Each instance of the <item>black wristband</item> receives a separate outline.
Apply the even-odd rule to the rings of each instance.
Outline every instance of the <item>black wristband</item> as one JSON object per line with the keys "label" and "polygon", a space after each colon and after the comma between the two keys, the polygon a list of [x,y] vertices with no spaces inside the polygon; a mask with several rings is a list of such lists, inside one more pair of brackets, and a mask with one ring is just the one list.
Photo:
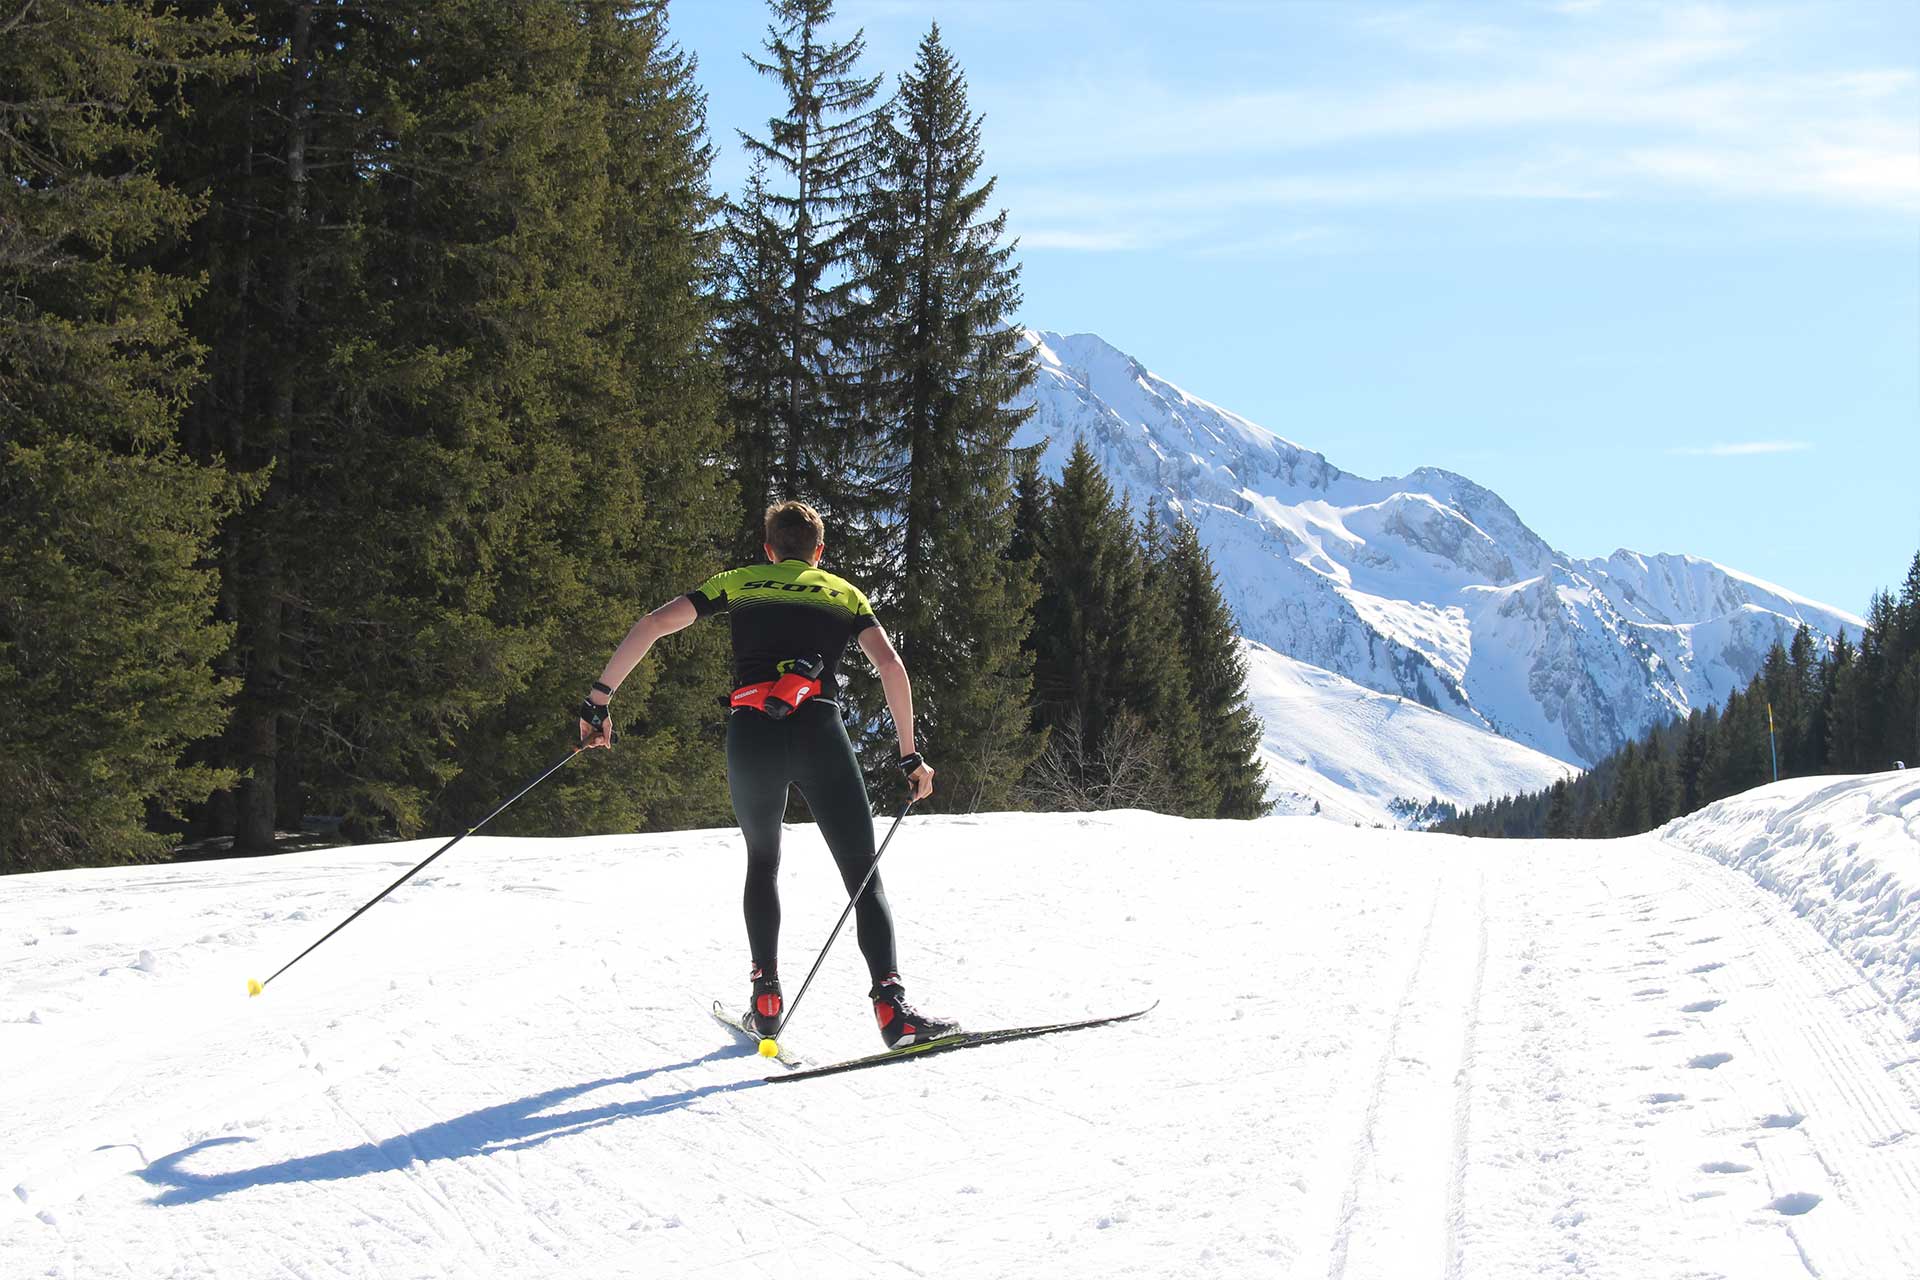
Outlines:
{"label": "black wristband", "polygon": [[616,690],[597,680],[591,686],[592,691],[598,691],[604,693],[610,701]]}
{"label": "black wristband", "polygon": [[920,768],[924,766],[925,762],[919,753],[915,752],[902,757],[899,762],[899,767],[904,774],[910,777]]}

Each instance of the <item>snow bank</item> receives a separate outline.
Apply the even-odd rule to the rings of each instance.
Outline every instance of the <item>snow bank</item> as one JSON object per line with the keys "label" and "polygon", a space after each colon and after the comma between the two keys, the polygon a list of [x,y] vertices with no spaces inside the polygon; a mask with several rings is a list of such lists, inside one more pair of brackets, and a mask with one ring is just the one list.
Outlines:
{"label": "snow bank", "polygon": [[1669,824],[1660,834],[1665,841],[1713,858],[1748,875],[1814,924],[1856,967],[1920,1038],[1920,772],[1909,771],[1860,776],[1798,779],[1756,789]]}

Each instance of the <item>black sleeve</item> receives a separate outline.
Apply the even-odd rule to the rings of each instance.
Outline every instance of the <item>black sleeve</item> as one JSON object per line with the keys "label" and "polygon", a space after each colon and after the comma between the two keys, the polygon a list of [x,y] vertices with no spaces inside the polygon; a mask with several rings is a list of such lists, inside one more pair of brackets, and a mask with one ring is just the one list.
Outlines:
{"label": "black sleeve", "polygon": [[709,597],[701,590],[696,589],[685,594],[692,603],[698,617],[703,619],[716,613],[727,611],[728,606],[727,593],[723,590],[718,592],[716,597]]}

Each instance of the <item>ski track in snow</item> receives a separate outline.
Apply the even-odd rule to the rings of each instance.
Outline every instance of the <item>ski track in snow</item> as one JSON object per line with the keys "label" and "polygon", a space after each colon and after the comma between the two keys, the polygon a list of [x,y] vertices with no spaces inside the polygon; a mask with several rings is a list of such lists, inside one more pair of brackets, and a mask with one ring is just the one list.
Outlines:
{"label": "ski track in snow", "polygon": [[[1920,1064],[1906,1024],[1843,948],[1747,873],[1654,836],[1605,843],[1477,842],[1292,819],[1228,825],[1124,814],[915,819],[885,869],[913,998],[981,1028],[1163,1004],[1144,1021],[765,1090],[765,1064],[707,1015],[708,1000],[745,994],[736,837],[724,831],[577,841],[474,839],[254,999],[241,991],[391,879],[412,846],[327,851],[281,858],[8,878],[0,935],[0,1277],[479,1276],[1271,1277],[1352,1280],[1688,1277],[1763,1280],[1920,1275]],[[815,1062],[873,1050],[858,951],[844,943],[827,962],[789,1039]],[[792,827],[785,867],[787,968],[802,970],[838,912],[837,880],[810,827]]]}

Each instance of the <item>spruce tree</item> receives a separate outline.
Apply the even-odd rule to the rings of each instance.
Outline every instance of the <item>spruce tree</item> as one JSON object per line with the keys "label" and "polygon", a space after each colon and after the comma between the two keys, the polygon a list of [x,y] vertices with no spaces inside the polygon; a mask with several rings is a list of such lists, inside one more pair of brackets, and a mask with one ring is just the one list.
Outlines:
{"label": "spruce tree", "polygon": [[1567,782],[1564,778],[1555,781],[1550,789],[1550,805],[1546,823],[1545,833],[1548,838],[1561,839],[1573,837],[1575,827],[1575,819]]}
{"label": "spruce tree", "polygon": [[[551,572],[517,578],[518,591],[495,605],[499,617],[538,619],[548,641],[529,681],[462,735],[460,784],[437,801],[443,825],[489,805],[552,757],[555,729],[567,730],[567,710],[639,614],[702,582],[720,564],[715,552],[736,534],[732,493],[714,459],[724,452],[720,370],[710,346],[717,265],[710,229],[719,211],[707,184],[711,154],[693,60],[671,43],[664,5],[592,2],[574,5],[587,40],[574,100],[604,138],[586,135],[588,162],[559,222],[568,229],[575,293],[556,300],[555,346],[571,395],[557,396],[545,446],[571,479],[540,517],[554,549]],[[546,832],[657,830],[711,824],[728,816],[720,740],[702,730],[713,723],[711,694],[726,687],[725,629],[705,626],[664,641],[619,692],[622,745],[590,770],[570,771],[514,809],[504,829]]]}
{"label": "spruce tree", "polygon": [[1213,566],[1192,523],[1183,517],[1173,527],[1167,573],[1191,695],[1200,721],[1200,748],[1218,800],[1214,816],[1225,818],[1254,818],[1269,811],[1264,774],[1257,755],[1263,729],[1246,698],[1247,669],[1234,618],[1220,590]]}
{"label": "spruce tree", "polygon": [[1077,443],[1057,483],[1051,486],[1039,547],[1039,579],[1033,631],[1036,727],[1049,733],[1047,749],[1030,770],[1026,788],[1033,803],[1042,808],[1140,807],[1173,810],[1177,800],[1169,787],[1166,750],[1143,706],[1152,687],[1139,654],[1142,562],[1130,515],[1083,441]]}
{"label": "spruce tree", "polygon": [[[811,500],[836,521],[836,545],[862,561],[862,530],[842,517],[843,493],[866,458],[848,423],[855,394],[846,356],[849,314],[862,285],[852,267],[859,229],[851,215],[873,165],[871,105],[882,79],[857,73],[865,41],[861,32],[840,43],[822,43],[823,30],[832,19],[833,0],[768,0],[774,18],[766,33],[766,61],[747,56],[749,65],[778,84],[786,98],[787,112],[768,121],[766,138],[739,133],[747,152],[775,176],[765,195],[764,215],[780,230],[784,253],[779,279],[784,291],[777,310],[752,322],[769,324],[779,339],[777,402],[772,422],[744,418],[734,423],[736,433],[763,433],[757,438],[742,438],[742,458],[763,454],[772,460],[765,490],[776,497]],[[742,494],[756,494],[763,482],[748,476],[739,483]]]}
{"label": "spruce tree", "polygon": [[[276,827],[296,823],[308,795],[302,743],[339,746],[344,728],[314,714],[307,665],[314,639],[309,620],[320,595],[305,569],[337,556],[324,525],[308,536],[301,513],[335,479],[327,432],[347,394],[333,359],[337,343],[364,322],[370,306],[358,283],[365,269],[365,242],[357,232],[370,182],[363,164],[382,152],[386,120],[368,108],[367,87],[374,47],[395,37],[386,12],[309,4],[272,5],[234,1],[221,7],[248,25],[259,69],[227,85],[190,92],[192,111],[169,121],[161,148],[163,169],[209,201],[199,232],[171,264],[179,271],[205,274],[210,285],[187,319],[208,352],[208,378],[181,420],[181,441],[190,454],[262,485],[262,497],[224,527],[219,552],[222,615],[236,630],[222,669],[241,684],[231,724],[208,757],[243,772],[241,786],[216,796],[199,815],[200,834],[231,835],[242,851],[271,849]],[[365,506],[381,500],[381,486],[355,474]]]}
{"label": "spruce tree", "polygon": [[1854,662],[1855,649],[1843,628],[1826,660],[1823,687],[1826,727],[1824,764],[1827,771],[1843,773],[1855,771],[1857,767],[1859,730],[1858,692]]}
{"label": "spruce tree", "polygon": [[[289,771],[311,803],[347,818],[351,836],[406,834],[468,815],[537,768],[565,738],[565,709],[637,613],[705,576],[729,497],[716,484],[718,380],[709,350],[706,149],[691,63],[669,45],[658,5],[436,0],[404,8],[266,7],[255,30],[287,52],[244,96],[209,107],[175,145],[180,167],[198,165],[227,233],[204,242],[222,306],[195,314],[221,366],[189,437],[233,468],[272,474],[272,486],[224,559],[250,718],[227,746],[260,779],[230,821],[247,845],[272,832],[259,790],[286,797]],[[632,684],[622,702],[652,725],[587,783],[570,779],[518,811],[519,822],[633,827],[716,813],[719,763],[683,696],[649,708],[647,683]],[[712,636],[672,647],[718,681]]]}
{"label": "spruce tree", "polygon": [[870,564],[860,576],[870,595],[884,603],[890,631],[916,681],[916,715],[941,763],[944,784],[935,801],[961,810],[1002,806],[1037,748],[1019,711],[1030,699],[1030,661],[1023,650],[1032,592],[1026,573],[1005,554],[1016,532],[1010,441],[1030,411],[1009,406],[1036,376],[1031,352],[1010,322],[1021,296],[1012,245],[1004,242],[1006,213],[989,209],[995,181],[982,175],[980,120],[968,107],[965,80],[934,27],[920,44],[916,64],[876,123],[876,169],[860,208],[859,275],[866,291],[856,311],[860,436],[873,461],[842,494],[869,535]]}
{"label": "spruce tree", "polygon": [[726,208],[724,242],[724,286],[720,308],[720,343],[725,372],[725,417],[730,429],[732,470],[740,497],[739,528],[728,541],[733,564],[755,563],[762,554],[763,513],[776,499],[776,465],[785,388],[782,315],[788,297],[786,236],[772,215],[764,160],[756,159],[741,197]]}
{"label": "spruce tree", "polygon": [[1180,581],[1171,557],[1158,507],[1149,503],[1141,530],[1141,588],[1134,614],[1134,638],[1129,648],[1127,700],[1151,730],[1160,747],[1166,777],[1168,810],[1187,817],[1217,817],[1221,794],[1193,689],[1180,612]]}
{"label": "spruce tree", "polygon": [[182,760],[187,744],[220,730],[232,687],[211,666],[230,634],[213,616],[217,580],[205,560],[219,522],[240,494],[227,477],[184,456],[173,442],[181,406],[201,377],[201,353],[180,319],[200,283],[154,262],[191,228],[201,206],[152,165],[158,120],[178,109],[180,86],[226,78],[242,66],[237,29],[218,16],[192,20],[137,5],[13,5],[0,28],[0,445],[0,872],[163,857],[170,840],[147,829],[148,807],[170,813],[204,797],[227,777]]}

